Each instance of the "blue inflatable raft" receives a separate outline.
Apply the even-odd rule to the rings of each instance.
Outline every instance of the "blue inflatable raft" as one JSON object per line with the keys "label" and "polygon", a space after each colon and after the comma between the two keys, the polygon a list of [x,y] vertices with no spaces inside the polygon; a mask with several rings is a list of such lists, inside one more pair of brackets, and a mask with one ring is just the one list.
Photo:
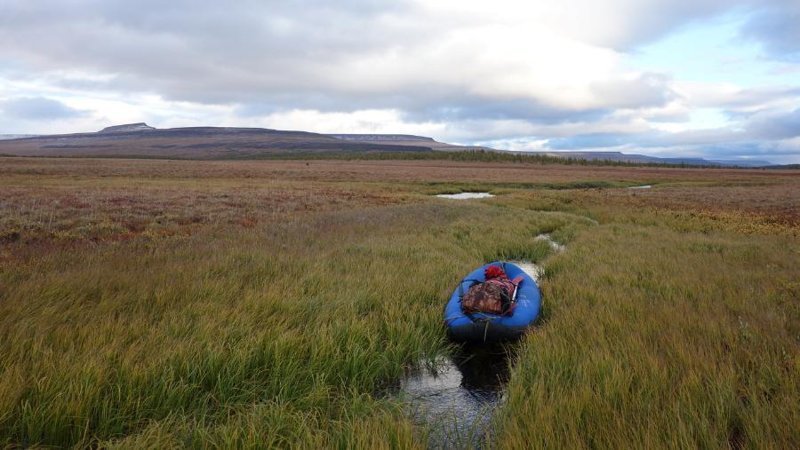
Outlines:
{"label": "blue inflatable raft", "polygon": [[[519,267],[511,263],[496,261],[476,269],[461,280],[445,307],[444,316],[444,321],[449,337],[453,340],[459,342],[477,342],[482,343],[515,340],[522,336],[526,330],[535,320],[539,313],[541,305],[541,294],[535,281]],[[461,307],[461,298],[473,284],[485,281],[484,270],[491,265],[500,266],[511,279],[521,276],[523,281],[517,286],[516,305],[512,315],[504,316],[482,313],[465,314]]]}

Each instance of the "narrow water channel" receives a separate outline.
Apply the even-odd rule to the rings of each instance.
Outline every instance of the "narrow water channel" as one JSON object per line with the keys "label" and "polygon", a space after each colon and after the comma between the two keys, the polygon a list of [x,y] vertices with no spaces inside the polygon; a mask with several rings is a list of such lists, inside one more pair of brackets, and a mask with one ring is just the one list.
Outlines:
{"label": "narrow water channel", "polygon": [[401,381],[401,391],[415,420],[428,426],[430,432],[428,448],[479,448],[490,430],[491,417],[494,410],[503,400],[504,387],[510,376],[509,347],[463,346],[450,357],[442,357],[424,366]]}
{"label": "narrow water channel", "polygon": [[[503,345],[461,345],[452,355],[440,357],[433,361],[422,362],[417,370],[411,372],[399,383],[400,394],[415,421],[425,426],[429,432],[428,447],[436,449],[467,448],[481,448],[492,437],[491,422],[494,411],[504,400],[504,388],[510,377],[511,361],[510,354],[513,350],[514,344]],[[544,272],[542,266],[528,261],[510,261],[518,266],[538,283]],[[540,234],[535,239],[547,241],[554,253],[565,251],[565,246],[553,240],[549,234]]]}

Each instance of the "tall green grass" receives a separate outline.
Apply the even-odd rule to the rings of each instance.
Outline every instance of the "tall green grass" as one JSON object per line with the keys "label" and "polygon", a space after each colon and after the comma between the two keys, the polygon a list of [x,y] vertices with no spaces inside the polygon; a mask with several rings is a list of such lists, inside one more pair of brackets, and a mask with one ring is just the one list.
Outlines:
{"label": "tall green grass", "polygon": [[568,251],[549,260],[542,292],[549,305],[549,322],[526,340],[509,386],[508,403],[497,418],[499,447],[626,448],[796,448],[800,445],[798,401],[800,397],[800,285],[797,281],[800,262],[796,239],[767,236],[739,236],[723,233],[677,232],[665,227],[609,224],[578,234]]}
{"label": "tall green grass", "polygon": [[[532,240],[542,230],[560,226],[565,220],[493,207],[434,204],[340,212],[243,231],[223,230],[182,239],[128,243],[56,253],[32,264],[4,272],[0,308],[0,435],[6,444],[71,446],[100,445],[193,445],[204,442],[228,446],[294,445],[351,447],[376,441],[403,445],[415,442],[410,424],[394,402],[378,395],[420,359],[447,351],[441,324],[442,301],[463,273],[488,259],[510,257],[541,258],[548,250]],[[507,224],[502,230],[495,225],[498,220]]]}

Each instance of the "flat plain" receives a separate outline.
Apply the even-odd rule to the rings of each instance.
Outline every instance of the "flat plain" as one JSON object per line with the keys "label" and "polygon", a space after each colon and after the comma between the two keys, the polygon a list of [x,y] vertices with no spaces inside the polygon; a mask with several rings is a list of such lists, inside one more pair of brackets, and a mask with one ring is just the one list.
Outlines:
{"label": "flat plain", "polygon": [[[627,448],[800,448],[800,175],[800,171],[597,166],[457,161],[178,161],[102,159],[0,158],[0,445],[12,447],[268,447],[411,448],[428,446],[426,424],[413,421],[392,389],[406,373],[453,351],[441,325],[442,306],[461,277],[476,266],[497,259],[527,260],[544,265],[542,316],[528,335],[513,348],[511,377],[486,445],[499,448]],[[469,201],[437,199],[434,194],[486,190],[496,197]],[[545,232],[568,249],[558,255],[535,237]]]}

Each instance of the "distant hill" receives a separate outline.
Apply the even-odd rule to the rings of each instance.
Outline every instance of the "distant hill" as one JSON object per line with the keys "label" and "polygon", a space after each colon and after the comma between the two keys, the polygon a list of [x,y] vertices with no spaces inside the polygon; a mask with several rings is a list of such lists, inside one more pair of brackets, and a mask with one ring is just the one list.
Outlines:
{"label": "distant hill", "polygon": [[23,139],[22,138],[36,137],[37,135],[14,134],[0,134],[0,140]]}
{"label": "distant hill", "polygon": [[347,139],[316,133],[253,128],[199,127],[157,129],[142,123],[107,127],[99,132],[58,135],[48,135],[0,141],[0,154],[19,156],[104,157],[132,157],[188,159],[242,159],[333,152],[339,153],[358,152],[431,152],[435,146],[448,146],[428,138],[412,137],[399,141],[370,137],[363,139]]}
{"label": "distant hill", "polygon": [[113,133],[120,132],[141,131],[156,130],[156,128],[150,126],[143,122],[138,123],[125,124],[107,127],[99,131],[99,133]]}
{"label": "distant hill", "polygon": [[489,151],[494,150],[486,147],[456,145],[439,142],[429,137],[399,134],[329,134],[328,136],[351,142],[369,143],[385,145],[426,146],[434,150],[443,151],[487,150]]}
{"label": "distant hill", "polygon": [[[13,135],[0,138],[0,156],[93,157],[187,159],[246,159],[306,157],[323,157],[327,154],[340,156],[350,154],[360,155],[398,153],[413,157],[439,158],[432,152],[454,152],[473,151],[509,154],[510,152],[483,147],[453,145],[437,141],[429,137],[400,134],[323,134],[300,131],[290,131],[259,128],[198,127],[158,129],[141,122],[107,127],[97,132],[56,135]],[[701,158],[663,158],[617,152],[591,152],[569,151],[565,152],[525,152],[512,154],[594,161],[606,161],[639,164],[659,164],[705,166],[773,167],[768,161],[743,160],[729,161],[706,160]]]}
{"label": "distant hill", "polygon": [[708,160],[701,158],[677,158],[669,157],[663,158],[637,154],[627,154],[619,152],[594,152],[564,151],[562,152],[525,152],[530,154],[573,159],[596,161],[596,160],[642,164],[658,164],[681,165],[696,166],[757,167],[770,166],[771,162],[758,160]]}
{"label": "distant hill", "polygon": [[727,166],[752,167],[765,167],[773,165],[771,162],[764,160],[711,160],[711,162],[722,165]]}

